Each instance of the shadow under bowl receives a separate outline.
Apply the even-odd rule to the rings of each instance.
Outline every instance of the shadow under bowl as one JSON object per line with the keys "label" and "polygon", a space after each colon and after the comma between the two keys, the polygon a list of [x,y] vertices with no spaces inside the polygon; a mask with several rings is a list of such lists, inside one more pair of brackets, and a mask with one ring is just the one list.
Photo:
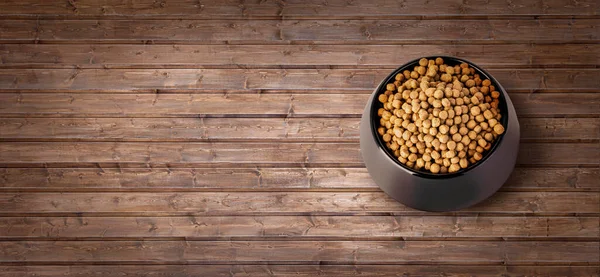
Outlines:
{"label": "shadow under bowl", "polygon": [[419,58],[407,63],[395,70],[382,81],[370,97],[363,113],[360,124],[360,147],[364,162],[372,178],[381,189],[396,200],[408,206],[419,210],[441,212],[464,209],[482,201],[494,194],[506,181],[514,168],[518,153],[520,137],[520,127],[514,107],[506,91],[493,76],[468,60],[445,56],[433,56],[424,58],[431,59],[442,57],[447,65],[454,65],[467,62],[483,79],[489,79],[500,93],[500,103],[499,107],[502,117],[500,121],[505,128],[505,133],[498,137],[490,150],[485,152],[481,160],[467,168],[454,173],[440,174],[435,174],[414,170],[402,164],[385,145],[382,139],[376,131],[380,121],[376,111],[384,105],[378,101],[378,96],[385,92],[386,85],[394,81],[395,75],[405,70],[411,70],[418,64]]}

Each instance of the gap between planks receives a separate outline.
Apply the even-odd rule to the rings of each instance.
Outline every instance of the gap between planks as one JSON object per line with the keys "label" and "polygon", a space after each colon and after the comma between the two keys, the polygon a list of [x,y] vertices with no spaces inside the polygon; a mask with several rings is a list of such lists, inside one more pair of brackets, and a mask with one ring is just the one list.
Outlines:
{"label": "gap between planks", "polygon": [[182,237],[175,236],[171,237],[0,237],[0,241],[7,242],[16,241],[20,242],[37,241],[44,241],[48,242],[57,241],[68,241],[72,242],[85,241],[94,241],[98,242],[109,241],[127,241],[132,242],[155,241],[230,241],[234,242],[255,241],[299,241],[308,242],[331,241],[462,241],[477,242],[506,241],[512,241],[516,242],[520,241],[535,242],[596,242],[600,239],[597,237],[501,237],[407,237],[401,236],[393,237],[338,236],[308,236],[304,237],[294,236],[266,236],[262,237],[254,236],[233,237],[229,236],[188,237]]}
{"label": "gap between planks", "polygon": [[[354,163],[347,164],[345,163],[321,163],[317,164],[295,163],[263,163],[259,162],[249,163],[215,163],[211,164],[201,163],[143,163],[129,162],[125,163],[105,162],[44,162],[40,163],[0,163],[0,168],[88,168],[111,169],[124,169],[128,168],[141,169],[168,168],[198,168],[202,169],[217,168],[230,168],[234,167],[239,168],[286,168],[291,167],[312,169],[325,168],[365,168],[364,164],[358,165]],[[600,165],[594,164],[522,164],[517,163],[515,167],[524,168],[599,168]]]}
{"label": "gap between planks", "polygon": [[[296,192],[355,192],[359,193],[372,192],[381,192],[380,188],[283,188],[279,189],[275,188],[242,188],[238,189],[226,188],[165,188],[161,187],[135,188],[52,188],[48,189],[44,188],[19,188],[21,187],[12,188],[0,187],[0,193],[103,193],[126,192],[136,192],[140,193],[147,192],[154,192],[158,193],[165,192],[204,192],[208,193],[215,192],[283,192],[287,193]],[[513,188],[510,187],[506,188],[500,188],[498,192],[576,192],[581,193],[600,192],[600,188],[555,188],[549,187]]]}
{"label": "gap between planks", "polygon": [[568,43],[569,44],[596,44],[600,43],[600,39],[580,40],[545,40],[541,42],[535,39],[527,40],[466,40],[458,39],[434,41],[436,40],[401,40],[403,41],[391,40],[363,41],[333,40],[310,40],[306,41],[300,40],[270,41],[267,43],[263,40],[238,40],[198,41],[183,40],[147,39],[98,40],[83,39],[81,40],[56,40],[16,39],[12,40],[8,39],[0,39],[0,44],[71,44],[75,45],[90,44],[119,44],[146,45],[150,44],[159,45],[174,45],[178,44],[185,45],[256,45],[260,46],[273,45],[422,45],[426,44],[431,45],[491,45],[516,44],[544,44],[555,45]]}
{"label": "gap between planks", "polygon": [[575,266],[579,267],[588,266],[599,266],[600,262],[542,262],[538,261],[534,262],[509,262],[505,261],[491,262],[456,262],[438,261],[426,262],[422,261],[414,262],[401,261],[391,262],[362,262],[326,261],[322,260],[314,261],[280,261],[276,260],[243,262],[221,261],[203,261],[187,260],[178,262],[164,261],[128,261],[124,260],[122,261],[33,261],[0,261],[0,266],[94,266],[131,265],[320,265],[318,266],[349,265],[365,266],[370,265],[413,265],[450,266],[454,265],[471,266],[495,266],[499,265],[504,266]]}
{"label": "gap between planks", "polygon": [[476,14],[468,15],[463,14],[459,15],[444,14],[440,15],[430,14],[408,14],[386,15],[371,15],[367,14],[355,15],[308,15],[304,16],[300,15],[248,15],[244,16],[228,15],[219,15],[215,17],[211,17],[211,15],[196,15],[192,14],[172,15],[157,14],[137,15],[113,15],[109,14],[103,15],[96,15],[86,14],[82,15],[50,14],[1,14],[0,20],[100,20],[123,21],[163,20],[165,21],[180,20],[184,18],[187,20],[210,21],[222,21],[224,17],[233,20],[247,21],[256,20],[270,20],[274,21],[295,20],[452,20],[456,21],[465,20],[539,20],[562,19],[600,19],[600,15],[588,14],[512,14],[480,15]]}

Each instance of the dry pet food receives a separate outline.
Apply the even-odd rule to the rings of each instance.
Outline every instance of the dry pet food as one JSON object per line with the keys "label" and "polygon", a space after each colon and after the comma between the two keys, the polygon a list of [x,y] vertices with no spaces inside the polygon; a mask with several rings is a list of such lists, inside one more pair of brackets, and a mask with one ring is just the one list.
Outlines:
{"label": "dry pet food", "polygon": [[384,106],[378,110],[379,124],[377,131],[387,147],[401,163],[413,169],[434,173],[453,173],[466,168],[482,159],[505,129],[501,122],[501,114],[499,108],[500,94],[489,79],[484,79],[465,63],[453,66],[445,64],[441,57],[434,60],[421,59],[412,71],[406,70],[396,75],[395,82],[386,84],[386,91],[377,98]]}

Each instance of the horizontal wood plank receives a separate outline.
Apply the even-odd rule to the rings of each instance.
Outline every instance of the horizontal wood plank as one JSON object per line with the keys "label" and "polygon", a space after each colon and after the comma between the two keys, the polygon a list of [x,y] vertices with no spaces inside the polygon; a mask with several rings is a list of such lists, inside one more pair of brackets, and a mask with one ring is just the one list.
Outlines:
{"label": "horizontal wood plank", "polygon": [[261,20],[133,20],[57,20],[40,19],[36,20],[0,20],[0,28],[3,34],[0,38],[0,42],[88,43],[169,43],[220,44],[287,44],[291,43],[308,44],[341,44],[350,43],[371,44],[394,43],[392,44],[453,43],[467,44],[474,43],[596,43],[599,38],[595,19],[557,19],[537,20],[525,19],[459,20],[455,21],[441,20]]}
{"label": "horizontal wood plank", "polygon": [[[98,94],[13,93],[0,93],[0,117],[172,117],[187,117],[196,118],[200,125],[204,117],[351,117],[360,118],[370,94],[335,94],[331,93],[315,94],[263,94],[259,93],[251,94]],[[510,97],[520,118],[529,117],[600,117],[600,93],[536,93],[528,94],[512,93]]]}
{"label": "horizontal wood plank", "polygon": [[285,241],[245,241],[241,242],[211,241],[125,241],[103,242],[88,241],[82,242],[0,242],[0,262],[60,262],[65,261],[73,263],[82,262],[110,262],[118,264],[129,261],[136,262],[144,261],[165,262],[216,263],[220,261],[237,262],[264,262],[268,261],[310,263],[317,261],[345,263],[380,263],[399,264],[422,263],[468,264],[495,264],[502,263],[511,265],[539,263],[560,264],[597,264],[599,256],[598,250],[599,242],[482,242],[454,241],[387,241],[383,242],[355,241]]}
{"label": "horizontal wood plank", "polygon": [[[319,215],[323,214],[390,213],[424,215],[434,215],[409,208],[397,202],[382,192],[292,192],[252,192],[158,193],[105,193],[0,193],[0,204],[3,208],[0,213],[4,216],[8,215],[39,214],[97,214],[107,215],[128,214],[132,215],[140,214],[157,216],[165,215],[249,215],[272,214],[282,215],[301,214]],[[600,211],[600,195],[596,193],[564,192],[498,192],[492,197],[473,207],[465,209],[465,213],[526,214],[545,214],[576,213],[582,215],[597,215]]]}
{"label": "horizontal wood plank", "polygon": [[[237,165],[249,165],[253,167],[275,165],[284,166],[288,165],[305,166],[325,166],[333,164],[351,166],[363,166],[358,143],[245,143],[241,144],[221,143],[155,143],[89,142],[66,143],[62,142],[5,142],[0,145],[0,165],[13,167],[32,166],[73,165],[78,164],[96,167],[102,164],[122,166],[129,163],[145,167],[155,165],[168,165],[176,167],[184,165],[228,166]],[[521,143],[517,163],[523,165],[582,165],[599,166],[600,144],[593,143]]]}
{"label": "horizontal wood plank", "polygon": [[333,67],[348,68],[356,67],[383,68],[395,68],[413,59],[419,58],[425,53],[435,53],[439,55],[457,56],[469,60],[485,68],[570,67],[590,67],[600,65],[600,56],[594,54],[600,51],[600,46],[596,44],[525,44],[503,45],[316,45],[157,45],[111,45],[95,44],[91,45],[79,44],[58,45],[48,44],[0,44],[0,68],[149,68],[240,68],[270,68],[274,67],[305,68],[329,68]]}
{"label": "horizontal wood plank", "polygon": [[224,18],[275,18],[316,17],[335,18],[358,17],[362,18],[401,17],[453,16],[457,17],[472,16],[491,16],[532,15],[541,16],[564,15],[598,15],[598,4],[592,0],[579,1],[574,3],[560,0],[545,1],[541,3],[521,0],[508,3],[501,1],[483,1],[465,2],[454,0],[448,0],[436,2],[438,6],[445,9],[435,9],[425,3],[413,0],[400,3],[382,0],[365,2],[350,2],[339,0],[330,0],[325,4],[318,0],[304,1],[248,1],[240,2],[231,0],[227,1],[207,0],[200,2],[188,0],[156,1],[147,0],[137,1],[133,4],[123,0],[114,0],[99,2],[91,0],[79,0],[75,2],[51,2],[40,0],[28,0],[24,1],[4,1],[0,6],[0,15],[19,15],[42,16],[66,18],[107,18],[135,17],[140,19],[153,18],[199,18],[203,19]]}
{"label": "horizontal wood plank", "polygon": [[[150,190],[154,191],[167,190],[259,190],[311,189],[315,190],[322,189],[378,189],[365,168],[222,168],[156,168],[0,168],[0,190],[23,189],[79,191],[108,190]],[[521,168],[517,167],[502,189],[507,190],[531,190],[600,191],[600,168]]]}
{"label": "horizontal wood plank", "polygon": [[562,277],[567,276],[594,277],[600,275],[600,268],[596,266],[519,266],[505,265],[483,266],[462,265],[458,266],[446,265],[308,265],[285,265],[264,264],[260,265],[146,265],[142,266],[136,265],[99,265],[31,266],[0,266],[0,277],[19,277],[23,276],[32,277],[54,277],[70,275],[83,276],[106,277],[118,276],[145,277],[154,275],[159,276],[241,276],[270,277],[274,276],[289,277],[305,277],[322,276],[326,277],[363,276],[367,275],[376,277],[391,276],[410,276],[437,277],[441,276],[458,277],[478,276],[485,277],[507,276],[505,277],[530,276]]}
{"label": "horizontal wood plank", "polygon": [[[44,92],[48,91],[67,92],[124,92],[149,91],[154,92],[158,90],[183,92],[188,91],[194,92],[250,91],[275,90],[279,91],[302,90],[335,90],[364,92],[373,90],[392,70],[385,69],[108,69],[0,69],[0,81],[3,85],[0,92],[22,91],[27,92]],[[600,79],[596,78],[600,73],[600,69],[493,69],[490,73],[510,92],[522,91],[597,91],[600,86]]]}
{"label": "horizontal wood plank", "polygon": [[446,239],[474,238],[537,239],[597,238],[600,231],[598,217],[501,217],[433,216],[429,217],[395,216],[305,216],[201,217],[191,216],[187,217],[10,217],[0,218],[0,240],[14,240],[18,239],[31,240],[40,239],[44,240],[121,239],[169,239],[184,238],[188,240],[263,240],[274,239],[297,240],[381,240]]}
{"label": "horizontal wood plank", "polygon": [[[184,142],[203,141],[247,141],[324,142],[359,142],[359,118],[206,118],[199,120],[195,118],[54,118],[0,118],[0,141],[122,141],[126,142],[157,141],[180,141]],[[600,139],[600,119],[594,118],[520,118],[522,141],[554,141],[558,142],[575,141],[590,141]]]}

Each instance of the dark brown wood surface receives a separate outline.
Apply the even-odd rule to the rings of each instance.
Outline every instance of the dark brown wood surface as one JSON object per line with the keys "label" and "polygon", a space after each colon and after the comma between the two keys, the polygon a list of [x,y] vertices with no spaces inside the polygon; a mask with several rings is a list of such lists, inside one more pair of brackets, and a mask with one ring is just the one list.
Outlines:
{"label": "dark brown wood surface", "polygon": [[[188,0],[72,0],[66,1],[0,0],[0,276],[539,276],[600,276],[600,3],[591,0],[439,1],[252,0],[248,1]],[[436,54],[467,58],[491,72],[508,91],[518,113],[521,129],[521,146],[516,169],[498,193],[469,209],[448,213],[430,213],[413,210],[389,198],[371,179],[360,156],[358,127],[362,110],[373,88],[394,68],[419,56]]]}

